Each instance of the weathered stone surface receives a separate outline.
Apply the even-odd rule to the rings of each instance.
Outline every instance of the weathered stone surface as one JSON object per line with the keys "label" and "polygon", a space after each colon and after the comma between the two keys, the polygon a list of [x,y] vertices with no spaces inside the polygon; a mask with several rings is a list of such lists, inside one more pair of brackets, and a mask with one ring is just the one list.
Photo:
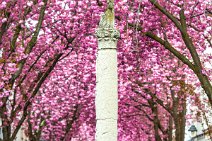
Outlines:
{"label": "weathered stone surface", "polygon": [[98,28],[96,31],[96,35],[98,39],[98,41],[103,41],[101,40],[107,41],[112,40],[113,41],[117,41],[120,37],[120,32],[117,30],[113,28]]}
{"label": "weathered stone surface", "polygon": [[96,96],[95,100],[96,112],[96,121],[97,119],[96,128],[96,141],[117,141],[118,133],[117,123],[118,115],[118,85],[117,62],[117,41],[120,37],[119,31],[114,28],[114,16],[113,1],[108,0],[108,7],[104,14],[102,15],[100,20],[99,27],[96,31],[96,35],[98,39],[98,48],[96,66]]}

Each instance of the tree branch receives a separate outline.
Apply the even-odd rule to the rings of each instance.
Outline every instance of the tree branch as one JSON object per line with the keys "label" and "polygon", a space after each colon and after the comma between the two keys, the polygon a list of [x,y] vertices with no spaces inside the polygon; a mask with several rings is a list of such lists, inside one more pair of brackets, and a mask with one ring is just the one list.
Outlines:
{"label": "tree branch", "polygon": [[195,66],[183,55],[173,47],[171,45],[169,42],[162,39],[156,35],[151,32],[146,32],[145,34],[146,36],[151,38],[152,39],[156,41],[162,45],[167,49],[173,54],[180,60],[185,64],[189,66],[188,67],[195,71]]}

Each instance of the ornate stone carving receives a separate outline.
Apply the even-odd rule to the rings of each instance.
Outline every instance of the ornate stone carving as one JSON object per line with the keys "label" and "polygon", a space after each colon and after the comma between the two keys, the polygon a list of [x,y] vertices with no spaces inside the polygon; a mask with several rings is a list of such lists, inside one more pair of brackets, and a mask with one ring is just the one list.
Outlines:
{"label": "ornate stone carving", "polygon": [[120,38],[120,32],[114,28],[99,28],[95,31],[97,32],[95,33],[99,41],[103,40],[107,41],[108,40],[112,40],[116,41],[117,40]]}
{"label": "ornate stone carving", "polygon": [[99,41],[104,40],[114,40],[114,41],[119,39],[120,38],[120,34],[119,31],[114,28],[114,24],[115,20],[114,15],[114,5],[113,1],[109,0],[107,0],[107,8],[105,12],[101,16],[100,23],[99,21],[99,26],[95,33]]}
{"label": "ornate stone carving", "polygon": [[113,28],[114,26],[114,6],[113,2],[112,2],[108,0],[107,2],[108,2],[107,8],[105,12],[104,13],[103,15],[102,13],[99,24],[99,28]]}

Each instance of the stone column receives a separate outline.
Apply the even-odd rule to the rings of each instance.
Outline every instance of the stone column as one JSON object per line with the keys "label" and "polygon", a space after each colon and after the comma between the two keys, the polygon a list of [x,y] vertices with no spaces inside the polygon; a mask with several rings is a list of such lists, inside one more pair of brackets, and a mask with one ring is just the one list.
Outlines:
{"label": "stone column", "polygon": [[96,35],[98,39],[98,48],[96,66],[96,96],[95,100],[96,112],[96,141],[117,141],[118,131],[117,125],[118,113],[118,86],[117,63],[117,52],[116,48],[117,44],[117,41],[120,36],[119,32],[112,26],[108,25],[107,22],[103,21],[104,25],[103,23],[98,29],[97,28]]}

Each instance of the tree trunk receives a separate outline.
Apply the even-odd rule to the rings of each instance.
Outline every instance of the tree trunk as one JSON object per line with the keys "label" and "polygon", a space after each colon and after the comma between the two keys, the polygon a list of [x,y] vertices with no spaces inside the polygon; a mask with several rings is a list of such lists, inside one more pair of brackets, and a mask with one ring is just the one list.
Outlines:
{"label": "tree trunk", "polygon": [[11,131],[11,126],[9,125],[5,126],[3,128],[3,141],[10,141]]}
{"label": "tree trunk", "polygon": [[158,115],[157,111],[157,107],[154,107],[153,109],[153,113],[156,114],[153,120],[154,125],[155,137],[155,141],[162,141],[162,140],[159,133],[159,126],[158,128],[159,123],[158,117],[157,113]]}
{"label": "tree trunk", "polygon": [[151,99],[149,100],[148,101],[149,105],[150,105],[152,112],[154,115],[153,119],[154,131],[155,137],[155,141],[162,141],[162,140],[159,133],[159,126],[160,122],[158,118],[158,114],[157,103],[156,103]]}
{"label": "tree trunk", "polygon": [[169,121],[168,134],[168,141],[172,141],[172,137],[173,127],[173,120],[171,114],[169,117]]}
{"label": "tree trunk", "polygon": [[207,76],[201,73],[196,73],[196,74],[200,81],[201,85],[208,97],[210,105],[212,106],[212,86]]}
{"label": "tree trunk", "polygon": [[179,100],[177,100],[177,104],[175,105],[178,105],[178,106],[175,106],[173,111],[174,111],[173,115],[174,115],[173,117],[176,131],[175,134],[175,140],[178,141],[184,141],[185,135],[185,126],[186,118],[185,120],[186,110],[186,101],[183,101],[183,104],[179,106],[184,106],[183,107],[183,110],[182,111],[176,110],[178,109],[179,104]]}

